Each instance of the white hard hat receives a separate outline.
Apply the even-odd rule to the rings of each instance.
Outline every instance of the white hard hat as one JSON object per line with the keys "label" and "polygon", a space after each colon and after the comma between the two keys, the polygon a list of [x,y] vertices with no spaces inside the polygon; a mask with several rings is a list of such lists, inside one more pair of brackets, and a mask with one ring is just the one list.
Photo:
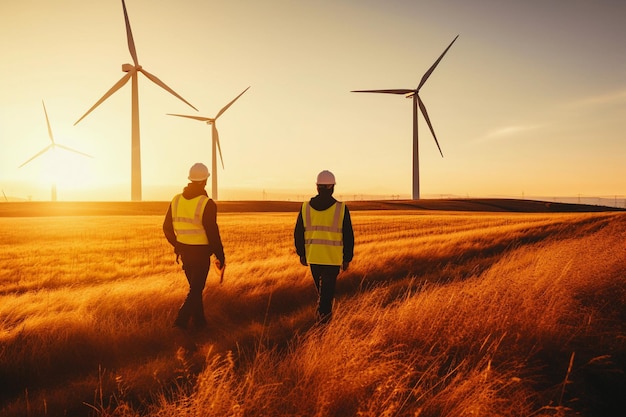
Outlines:
{"label": "white hard hat", "polygon": [[321,185],[334,185],[336,184],[335,179],[335,177],[333,173],[327,170],[323,170],[325,171],[322,171],[318,174],[316,184]]}
{"label": "white hard hat", "polygon": [[195,163],[190,169],[188,179],[191,181],[195,181],[197,182],[207,180],[210,175],[209,171],[206,165],[199,163]]}

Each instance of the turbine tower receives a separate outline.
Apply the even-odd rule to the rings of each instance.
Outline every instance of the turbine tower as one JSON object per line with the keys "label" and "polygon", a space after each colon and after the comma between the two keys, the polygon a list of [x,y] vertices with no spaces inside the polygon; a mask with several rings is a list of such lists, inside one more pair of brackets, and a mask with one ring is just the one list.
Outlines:
{"label": "turbine tower", "polygon": [[131,150],[131,200],[136,201],[141,201],[142,197],[141,163],[140,146],[140,132],[139,115],[138,92],[138,73],[140,72],[154,83],[167,91],[197,111],[197,109],[164,83],[158,78],[144,69],[139,64],[128,16],[124,0],[122,0],[129,52],[133,60],[133,64],[122,64],[122,71],[126,73],[118,82],[105,93],[103,97],[94,104],[74,125],[78,123],[109,97],[123,86],[131,79],[132,91],[131,133],[132,137]]}
{"label": "turbine tower", "polygon": [[[91,158],[92,156],[63,145],[59,144],[55,142],[46,109],[45,104],[42,99],[43,107],[47,125],[48,133],[51,144],[47,146],[39,152],[25,162],[21,164],[18,168],[22,167],[43,154],[50,151],[54,152],[57,148],[76,153],[81,155],[86,156]],[[51,187],[51,200],[56,202],[57,196],[56,183],[53,183]]]}
{"label": "turbine tower", "polygon": [[418,86],[414,89],[397,89],[375,90],[355,90],[351,92],[379,93],[404,95],[408,98],[412,98],[413,104],[413,171],[412,200],[420,200],[419,165],[418,130],[418,107],[426,121],[441,155],[443,157],[442,151],[437,139],[425,106],[422,100],[419,96],[419,91],[428,79],[446,53],[459,36],[458,34],[435,62],[423,76]]}
{"label": "turbine tower", "polygon": [[218,200],[217,177],[217,164],[216,147],[219,152],[220,160],[224,170],[224,165],[216,122],[219,117],[240,97],[251,87],[248,87],[241,93],[219,111],[214,118],[206,117],[168,113],[168,115],[183,117],[206,122],[206,124],[212,126],[212,200]]}

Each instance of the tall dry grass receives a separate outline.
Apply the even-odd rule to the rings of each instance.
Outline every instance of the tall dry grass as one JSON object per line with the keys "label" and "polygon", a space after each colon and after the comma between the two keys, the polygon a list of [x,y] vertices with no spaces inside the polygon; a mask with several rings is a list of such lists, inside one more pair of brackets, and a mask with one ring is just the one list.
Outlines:
{"label": "tall dry grass", "polygon": [[327,327],[314,326],[315,292],[306,268],[300,266],[293,252],[293,213],[221,214],[219,219],[227,256],[226,282],[220,286],[212,274],[205,292],[205,310],[211,326],[205,334],[180,334],[170,324],[186,290],[183,275],[161,233],[159,216],[38,218],[0,219],[1,264],[0,275],[0,384],[3,415],[108,415],[112,416],[241,415],[343,416],[574,415],[575,411],[592,415],[620,404],[618,397],[602,387],[624,388],[618,372],[624,370],[624,296],[626,216],[618,214],[425,214],[417,212],[354,212],[353,218],[357,243],[353,265],[340,277],[334,321]]}

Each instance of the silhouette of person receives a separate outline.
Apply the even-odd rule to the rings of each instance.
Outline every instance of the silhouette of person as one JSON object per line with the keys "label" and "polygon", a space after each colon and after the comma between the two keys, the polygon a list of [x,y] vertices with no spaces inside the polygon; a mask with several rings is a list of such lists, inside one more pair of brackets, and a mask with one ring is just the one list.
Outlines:
{"label": "silhouette of person", "polygon": [[336,281],[341,269],[346,270],[353,258],[354,242],[354,235],[349,211],[345,204],[336,200],[332,195],[336,184],[334,175],[331,171],[324,170],[318,174],[316,183],[318,195],[303,203],[297,219],[294,231],[294,240],[296,251],[302,265],[309,266],[319,295],[318,304],[318,320],[322,323],[326,323],[331,320]]}
{"label": "silhouette of person", "polygon": [[188,178],[191,182],[185,187],[182,193],[174,196],[170,204],[163,223],[163,231],[167,240],[174,248],[177,263],[180,256],[189,287],[189,291],[180,309],[174,322],[174,326],[185,330],[190,324],[197,329],[205,327],[207,323],[204,314],[202,295],[210,267],[211,257],[214,253],[216,258],[215,265],[220,270],[225,267],[225,257],[217,220],[217,207],[214,201],[208,197],[205,187],[210,174],[207,167],[201,163],[196,163],[190,168]]}

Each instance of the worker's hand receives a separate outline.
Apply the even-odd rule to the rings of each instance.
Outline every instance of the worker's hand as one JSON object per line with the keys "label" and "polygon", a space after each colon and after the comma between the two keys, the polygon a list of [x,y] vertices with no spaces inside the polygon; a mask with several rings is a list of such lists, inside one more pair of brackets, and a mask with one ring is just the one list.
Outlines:
{"label": "worker's hand", "polygon": [[300,263],[304,266],[308,266],[307,259],[306,261],[306,256],[300,256]]}
{"label": "worker's hand", "polygon": [[220,261],[219,259],[215,259],[214,263],[218,270],[219,269],[223,269],[225,262]]}
{"label": "worker's hand", "polygon": [[222,284],[224,279],[225,265],[225,260],[221,260],[216,258],[214,261],[214,264],[217,269],[217,272],[220,278],[220,282],[219,280],[220,285]]}
{"label": "worker's hand", "polygon": [[346,271],[347,270],[349,266],[349,262],[343,262],[342,265],[342,270]]}
{"label": "worker's hand", "polygon": [[180,249],[178,245],[178,242],[176,242],[176,244],[174,246],[174,252],[176,256],[176,263],[179,264],[180,253]]}

